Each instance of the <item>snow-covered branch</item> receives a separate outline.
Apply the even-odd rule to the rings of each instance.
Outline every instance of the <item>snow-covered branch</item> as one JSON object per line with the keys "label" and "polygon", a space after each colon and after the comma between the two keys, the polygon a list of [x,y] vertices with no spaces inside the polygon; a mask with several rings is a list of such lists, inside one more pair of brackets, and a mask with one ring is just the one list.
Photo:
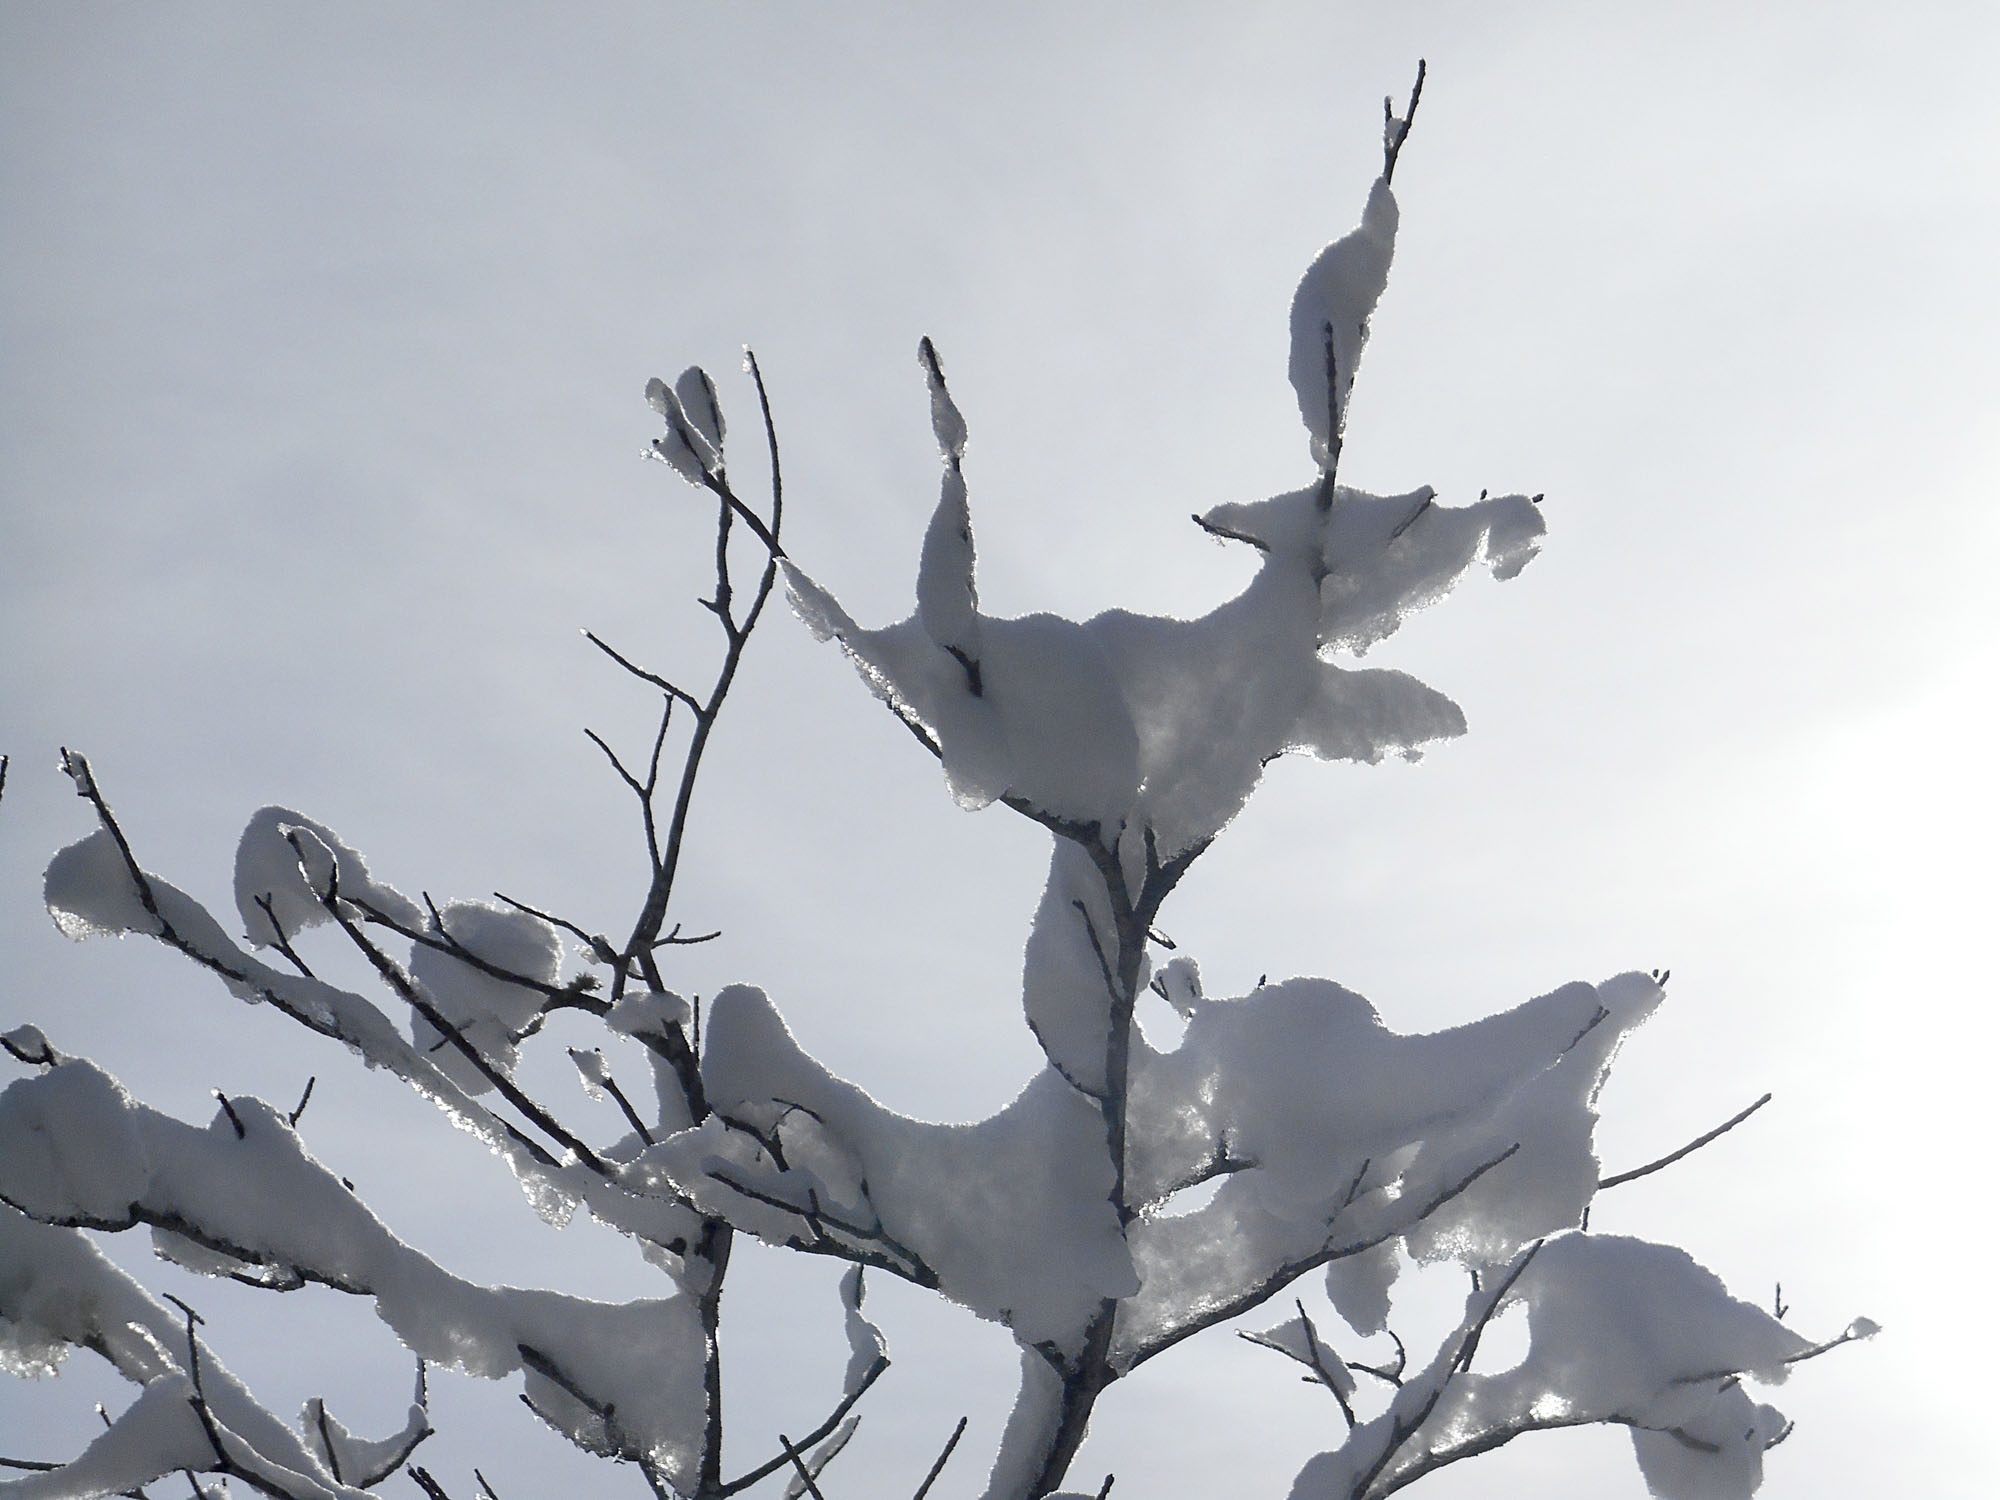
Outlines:
{"label": "snow-covered branch", "polygon": [[[906,619],[867,629],[786,553],[777,436],[761,369],[749,358],[769,455],[770,503],[752,506],[730,481],[718,391],[699,366],[645,390],[663,426],[650,451],[714,505],[712,614],[723,639],[709,686],[691,689],[586,630],[595,649],[660,701],[657,723],[637,754],[586,730],[635,803],[648,865],[626,939],[518,901],[409,900],[328,828],[283,807],[260,810],[239,841],[233,890],[245,940],[143,864],[82,755],[62,763],[98,826],[49,864],[46,904],[66,934],[144,934],[412,1087],[506,1161],[543,1217],[560,1224],[579,1206],[631,1238],[667,1279],[666,1296],[615,1303],[466,1281],[401,1240],[301,1143],[297,1110],[224,1092],[205,1127],[156,1112],[28,1026],[0,1040],[33,1073],[0,1092],[0,1354],[15,1369],[51,1369],[67,1347],[92,1348],[143,1389],[83,1454],[0,1485],[0,1496],[126,1493],[176,1469],[221,1474],[280,1500],[347,1500],[402,1468],[428,1434],[427,1365],[521,1381],[523,1402],[581,1449],[636,1466],[656,1497],[719,1500],[788,1474],[787,1496],[815,1495],[889,1365],[883,1335],[863,1310],[863,1267],[888,1273],[1005,1326],[1020,1347],[1020,1391],[988,1480],[988,1500],[1035,1500],[1059,1491],[1103,1395],[1140,1365],[1291,1290],[1297,1317],[1248,1336],[1299,1363],[1336,1398],[1335,1446],[1305,1464],[1294,1500],[1374,1500],[1529,1431],[1599,1422],[1630,1428],[1641,1473],[1657,1496],[1747,1497],[1787,1424],[1745,1391],[1874,1328],[1814,1343],[1730,1295],[1682,1250],[1586,1232],[1593,1194],[1666,1167],[1726,1133],[1769,1099],[1637,1170],[1605,1176],[1593,1145],[1599,1092],[1620,1045],[1663,1003],[1663,974],[1570,983],[1472,1024],[1423,1035],[1393,1031],[1371,1001],[1326,979],[1292,978],[1228,999],[1204,994],[1197,960],[1159,935],[1163,909],[1282,754],[1374,764],[1465,733],[1458,705],[1414,676],[1355,663],[1479,567],[1510,580],[1534,557],[1545,531],[1539,495],[1368,494],[1339,480],[1353,385],[1394,256],[1400,211],[1391,184],[1425,81],[1422,66],[1404,109],[1384,101],[1383,165],[1357,226],[1310,262],[1291,305],[1289,371],[1314,473],[1301,488],[1197,515],[1206,536],[1253,549],[1256,570],[1242,591],[1192,620],[1111,609],[1084,621],[987,613],[978,587],[967,426],[930,339],[918,347],[941,473]],[[668,922],[711,736],[781,575],[795,609],[940,763],[948,792],[968,811],[999,804],[1050,835],[1050,868],[1023,955],[1021,1012],[1045,1059],[1007,1107],[967,1125],[901,1115],[804,1052],[764,990],[733,983],[690,1005],[662,970],[683,929]],[[361,1440],[315,1400],[295,1433],[257,1404],[181,1318],[112,1267],[86,1236],[146,1225],[167,1260],[276,1291],[318,1284],[369,1304],[418,1360],[418,1394],[398,1432]],[[733,1480],[722,1470],[721,1297],[736,1233],[850,1264],[840,1286],[849,1357],[838,1400],[800,1439],[781,1430]],[[617,1107],[624,1135],[594,1141],[520,1081],[520,1054],[558,1009],[602,1024],[605,1041],[568,1049],[586,1092]],[[1458,1264],[1474,1283],[1461,1319],[1427,1356],[1389,1326],[1404,1262]],[[309,931],[330,925],[393,997],[387,1008],[317,977]],[[1322,1269],[1331,1309],[1356,1337],[1393,1339],[1394,1361],[1346,1359],[1308,1309],[1300,1278]],[[1514,1306],[1524,1308],[1530,1350],[1511,1370],[1478,1369],[1483,1337]],[[1185,1022],[1171,1047],[1151,1045],[1135,1017],[1149,988]],[[622,1043],[636,1041],[656,1087],[643,1109],[615,1076]],[[966,1429],[962,1421],[915,1492],[923,1500]]]}

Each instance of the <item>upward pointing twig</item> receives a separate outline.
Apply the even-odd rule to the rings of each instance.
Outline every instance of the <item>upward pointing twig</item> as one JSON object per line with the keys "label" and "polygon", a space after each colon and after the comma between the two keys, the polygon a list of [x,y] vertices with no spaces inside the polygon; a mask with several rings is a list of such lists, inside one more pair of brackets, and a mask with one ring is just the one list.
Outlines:
{"label": "upward pointing twig", "polygon": [[1400,119],[1394,113],[1392,99],[1384,98],[1385,152],[1383,180],[1390,183],[1402,147],[1407,138],[1420,98],[1427,70],[1426,60],[1420,59],[1416,79],[1406,107]]}
{"label": "upward pointing twig", "polygon": [[966,1429],[968,1421],[967,1417],[961,1416],[953,1432],[913,1496],[913,1500],[924,1500],[952,1454]]}
{"label": "upward pointing twig", "polygon": [[1718,1138],[1748,1118],[1772,1099],[1773,1095],[1769,1091],[1756,1101],[1720,1125],[1698,1137],[1677,1150],[1643,1166],[1600,1179],[1598,1186],[1600,1191],[1634,1180],[1665,1168]]}

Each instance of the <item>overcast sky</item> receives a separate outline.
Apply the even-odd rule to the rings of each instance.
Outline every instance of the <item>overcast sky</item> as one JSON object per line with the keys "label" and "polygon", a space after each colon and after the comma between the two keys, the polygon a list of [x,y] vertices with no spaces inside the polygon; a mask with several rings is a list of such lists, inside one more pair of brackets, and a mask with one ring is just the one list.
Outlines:
{"label": "overcast sky", "polygon": [[[1615,1170],[1672,1148],[1771,1089],[1774,1105],[1678,1170],[1605,1197],[1593,1227],[1680,1242],[1753,1301],[1782,1281],[1798,1328],[1830,1335],[1864,1312],[1888,1332],[1804,1368],[1776,1398],[1800,1427],[1771,1458],[1766,1496],[1990,1494],[1993,839],[2000,452],[2000,12],[1983,3],[740,6],[9,5],[0,10],[0,666],[0,1027],[31,1020],[165,1110],[205,1121],[215,1086],[289,1102],[318,1074],[306,1139],[408,1238],[467,1274],[625,1297],[662,1288],[610,1234],[544,1230],[495,1165],[418,1104],[146,944],[69,945],[40,909],[41,867],[92,824],[54,767],[59,744],[89,753],[145,864],[227,913],[234,841],[252,810],[276,801],[330,824],[405,891],[478,898],[497,888],[618,932],[638,902],[636,818],[580,730],[638,744],[654,707],[579,637],[586,625],[676,677],[711,661],[705,506],[644,451],[648,376],[713,370],[748,462],[756,412],[738,350],[758,350],[785,448],[789,549],[866,624],[904,616],[937,474],[914,345],[935,338],[972,431],[967,464],[988,611],[1197,613],[1241,587],[1251,562],[1195,530],[1189,512],[1304,484],[1312,471],[1285,372],[1288,299],[1317,247],[1353,225],[1378,164],[1381,97],[1431,73],[1397,183],[1404,232],[1352,408],[1342,478],[1374,490],[1545,491],[1545,554],[1512,584],[1475,579],[1374,654],[1458,699],[1472,731],[1412,768],[1283,764],[1162,916],[1220,994],[1294,972],[1341,980],[1406,1031],[1452,1025],[1577,979],[1670,965],[1670,1005],[1628,1046],[1602,1102],[1601,1156]],[[1045,836],[1001,811],[960,814],[928,759],[829,649],[781,612],[756,640],[703,793],[678,917],[724,937],[685,954],[679,985],[763,984],[809,1048],[899,1110],[943,1120],[990,1114],[1041,1062],[1018,1014],[1018,959],[1046,862]],[[1110,1393],[1072,1482],[1118,1472],[1120,1494],[1277,1494],[1338,1424],[1278,1363],[1215,1331]],[[895,1369],[869,1399],[845,1494],[908,1491],[961,1411],[974,1420],[951,1494],[970,1494],[1011,1400],[1012,1356],[999,1330],[881,1289]],[[322,1389],[353,1427],[394,1426],[408,1373],[389,1335],[331,1293],[278,1298],[147,1269],[210,1314],[219,1350],[286,1414]],[[844,1359],[827,1270],[746,1255],[726,1323],[737,1459],[815,1421]],[[455,1490],[476,1462],[509,1500],[591,1474],[498,1388],[442,1380],[430,1464]],[[1425,1493],[1571,1499],[1644,1493],[1622,1433],[1540,1436],[1431,1480]],[[77,1355],[59,1382],[0,1386],[0,1453],[59,1456],[90,1432],[92,1399],[127,1400]]]}

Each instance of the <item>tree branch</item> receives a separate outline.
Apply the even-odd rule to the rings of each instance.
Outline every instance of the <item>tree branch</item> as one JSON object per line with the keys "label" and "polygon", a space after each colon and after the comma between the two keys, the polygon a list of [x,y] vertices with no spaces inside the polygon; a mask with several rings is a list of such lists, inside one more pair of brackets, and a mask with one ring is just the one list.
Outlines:
{"label": "tree branch", "polygon": [[1640,1167],[1600,1179],[1597,1191],[1602,1191],[1640,1178],[1663,1169],[1713,1141],[1747,1119],[1772,1100],[1773,1095],[1768,1092],[1720,1125],[1689,1142],[1677,1150]]}
{"label": "tree branch", "polygon": [[[886,1356],[877,1356],[853,1391],[845,1395],[826,1419],[799,1441],[798,1448],[809,1448],[828,1437],[852,1408],[889,1367],[890,1362]],[[789,1445],[781,1433],[779,1441],[787,1446],[788,1452],[766,1462],[721,1486],[716,1493],[723,1497],[734,1495],[785,1467],[789,1457]]]}

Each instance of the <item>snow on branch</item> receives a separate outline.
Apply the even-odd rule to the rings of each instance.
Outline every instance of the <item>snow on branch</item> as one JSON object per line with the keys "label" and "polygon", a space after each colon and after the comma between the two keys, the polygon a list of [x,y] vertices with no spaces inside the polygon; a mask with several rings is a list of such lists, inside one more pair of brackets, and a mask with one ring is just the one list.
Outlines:
{"label": "snow on branch", "polygon": [[[586,730],[634,801],[648,866],[625,939],[512,899],[410,901],[329,828],[279,806],[254,814],[238,847],[233,894],[248,946],[140,861],[82,755],[62,764],[98,825],[49,864],[46,905],[67,935],[142,933],[409,1084],[506,1161],[543,1217],[559,1225],[580,1205],[633,1240],[668,1280],[667,1296],[618,1303],[465,1281],[398,1239],[299,1139],[300,1114],[226,1092],[205,1127],[157,1113],[26,1025],[0,1041],[32,1074],[0,1091],[0,1364],[30,1374],[88,1347],[142,1389],[132,1405],[70,1463],[21,1458],[0,1496],[128,1493],[175,1469],[224,1475],[281,1500],[347,1500],[401,1468],[428,1435],[427,1364],[519,1381],[529,1410],[586,1452],[636,1465],[655,1496],[721,1500],[784,1474],[787,1497],[813,1496],[856,1430],[858,1403],[890,1367],[882,1332],[864,1311],[864,1267],[934,1292],[1010,1330],[1020,1352],[1020,1390],[988,1479],[988,1500],[1037,1500],[1060,1492],[1101,1397],[1140,1365],[1291,1290],[1296,1316],[1249,1337],[1304,1366],[1335,1398],[1334,1446],[1304,1465],[1294,1500],[1373,1500],[1530,1431],[1592,1423],[1627,1427],[1644,1482],[1666,1500],[1747,1498],[1788,1424],[1745,1389],[1876,1330],[1865,1318],[1818,1344],[1738,1299],[1680,1249],[1587,1232],[1593,1194],[1669,1166],[1743,1122],[1768,1096],[1672,1154],[1605,1176],[1593,1145],[1600,1089],[1619,1047],[1662,1003],[1664,974],[1570,983],[1474,1023],[1426,1035],[1395,1032],[1372,1002],[1326,979],[1296,978],[1216,999],[1159,927],[1163,907],[1283,753],[1374,764],[1465,733],[1458,705],[1405,672],[1355,663],[1478,568],[1510,580],[1534,557],[1545,531],[1539,495],[1367,494],[1339,480],[1355,379],[1389,277],[1401,209],[1390,186],[1426,81],[1421,63],[1405,107],[1384,102],[1383,164],[1357,225],[1311,261],[1291,302],[1289,371],[1314,471],[1300,489],[1202,512],[1202,532],[1256,553],[1246,588],[1193,620],[1110,609],[1084,621],[983,611],[971,514],[966,422],[928,338],[918,350],[942,472],[906,619],[866,629],[786,554],[777,435],[761,369],[747,356],[769,450],[769,505],[751,505],[732,485],[718,389],[699,366],[645,388],[662,428],[649,450],[714,505],[712,615],[723,639],[709,687],[695,691],[585,631],[594,648],[660,702],[651,738],[636,754]],[[960,806],[1005,805],[1051,835],[1051,868],[1023,952],[1022,1012],[1047,1061],[1004,1109],[968,1125],[900,1115],[804,1052],[763,990],[734,983],[691,1005],[662,972],[683,930],[670,922],[695,790],[720,713],[781,574],[794,607],[935,758]],[[417,1396],[396,1433],[359,1439],[315,1400],[296,1433],[257,1404],[197,1336],[198,1315],[150,1299],[83,1235],[142,1226],[166,1259],[269,1289],[322,1285],[371,1305],[419,1361]],[[729,1480],[722,1469],[721,1290],[736,1233],[848,1264],[840,1292],[848,1364],[827,1416]],[[554,1010],[572,1010],[642,1048],[656,1087],[648,1109],[622,1088],[606,1046],[568,1049],[586,1093],[617,1104],[625,1135],[595,1144],[517,1078],[520,1052]],[[1462,1266],[1473,1285],[1459,1322],[1426,1357],[1390,1326],[1404,1262]],[[394,1000],[388,1009],[315,977],[306,952],[325,926],[365,959]],[[1482,1340],[1511,1307],[1527,1322],[1529,1352],[1511,1370],[1481,1368]],[[1185,1022],[1172,1047],[1151,1046],[1135,1015],[1150,988]],[[1345,1331],[1322,1332],[1298,1283],[1315,1270]],[[1343,1358],[1349,1335],[1393,1341],[1393,1361]],[[967,1428],[962,1420],[915,1492],[923,1500]],[[564,934],[580,942],[582,970],[565,976]],[[428,1470],[406,1470],[428,1496],[448,1493]]]}

